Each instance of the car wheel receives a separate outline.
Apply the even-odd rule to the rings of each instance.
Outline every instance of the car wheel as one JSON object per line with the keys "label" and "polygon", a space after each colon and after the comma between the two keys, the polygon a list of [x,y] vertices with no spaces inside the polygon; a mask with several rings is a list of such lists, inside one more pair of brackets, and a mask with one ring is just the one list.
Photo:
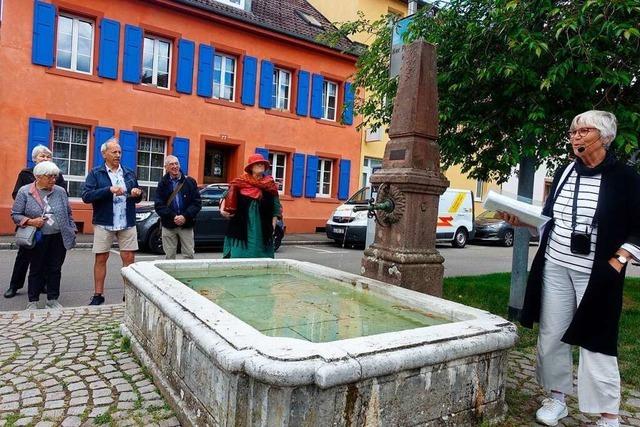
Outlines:
{"label": "car wheel", "polygon": [[162,243],[162,236],[161,227],[158,226],[153,228],[149,234],[148,244],[147,245],[150,251],[156,254],[164,254]]}
{"label": "car wheel", "polygon": [[503,246],[508,247],[512,247],[514,242],[514,234],[513,230],[507,230],[503,238]]}
{"label": "car wheel", "polygon": [[468,240],[468,233],[466,229],[461,227],[456,232],[454,236],[454,238],[452,242],[452,246],[456,248],[463,248],[465,247]]}

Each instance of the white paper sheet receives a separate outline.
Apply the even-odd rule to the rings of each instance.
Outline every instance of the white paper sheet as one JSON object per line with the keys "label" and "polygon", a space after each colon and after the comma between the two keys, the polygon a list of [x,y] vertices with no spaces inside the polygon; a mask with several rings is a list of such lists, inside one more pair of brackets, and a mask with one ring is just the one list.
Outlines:
{"label": "white paper sheet", "polygon": [[485,209],[505,212],[517,216],[522,223],[540,229],[550,220],[550,218],[541,214],[542,208],[496,193],[490,190],[483,205]]}

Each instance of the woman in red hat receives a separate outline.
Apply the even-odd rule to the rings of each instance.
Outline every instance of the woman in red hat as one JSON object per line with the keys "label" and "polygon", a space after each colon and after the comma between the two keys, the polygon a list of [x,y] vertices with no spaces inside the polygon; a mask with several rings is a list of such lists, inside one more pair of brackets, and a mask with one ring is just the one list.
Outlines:
{"label": "woman in red hat", "polygon": [[221,205],[221,214],[230,219],[224,243],[223,258],[274,258],[273,234],[277,219],[281,212],[281,206],[278,194],[278,187],[271,175],[265,175],[265,171],[272,166],[261,154],[253,154],[249,158],[245,167],[245,173],[231,182],[230,188]]}

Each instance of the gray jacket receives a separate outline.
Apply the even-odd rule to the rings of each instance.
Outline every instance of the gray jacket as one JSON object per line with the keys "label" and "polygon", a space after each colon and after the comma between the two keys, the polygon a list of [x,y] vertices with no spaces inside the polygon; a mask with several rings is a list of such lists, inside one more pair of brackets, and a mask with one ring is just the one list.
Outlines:
{"label": "gray jacket", "polygon": [[[72,211],[68,201],[68,197],[66,192],[63,188],[56,185],[49,196],[48,201],[55,220],[59,225],[65,248],[68,250],[76,246],[76,234],[77,229],[72,216]],[[28,184],[23,186],[19,189],[14,202],[11,213],[13,221],[19,226],[23,226],[28,219],[36,218],[42,216],[43,208],[34,195],[35,188],[34,184]]]}

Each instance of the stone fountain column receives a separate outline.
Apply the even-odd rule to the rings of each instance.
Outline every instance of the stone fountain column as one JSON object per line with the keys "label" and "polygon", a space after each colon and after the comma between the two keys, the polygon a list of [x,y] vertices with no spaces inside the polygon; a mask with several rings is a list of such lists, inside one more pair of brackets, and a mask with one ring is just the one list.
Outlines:
{"label": "stone fountain column", "polygon": [[438,111],[436,47],[420,40],[409,45],[404,52],[398,89],[389,130],[390,140],[386,146],[382,168],[370,177],[372,185],[379,186],[377,202],[392,200],[394,206],[392,212],[378,211],[379,224],[376,228],[374,243],[364,251],[361,271],[364,276],[432,295],[442,296],[443,259],[435,247],[439,197],[450,184],[440,169],[439,147],[436,141],[438,132]]}

